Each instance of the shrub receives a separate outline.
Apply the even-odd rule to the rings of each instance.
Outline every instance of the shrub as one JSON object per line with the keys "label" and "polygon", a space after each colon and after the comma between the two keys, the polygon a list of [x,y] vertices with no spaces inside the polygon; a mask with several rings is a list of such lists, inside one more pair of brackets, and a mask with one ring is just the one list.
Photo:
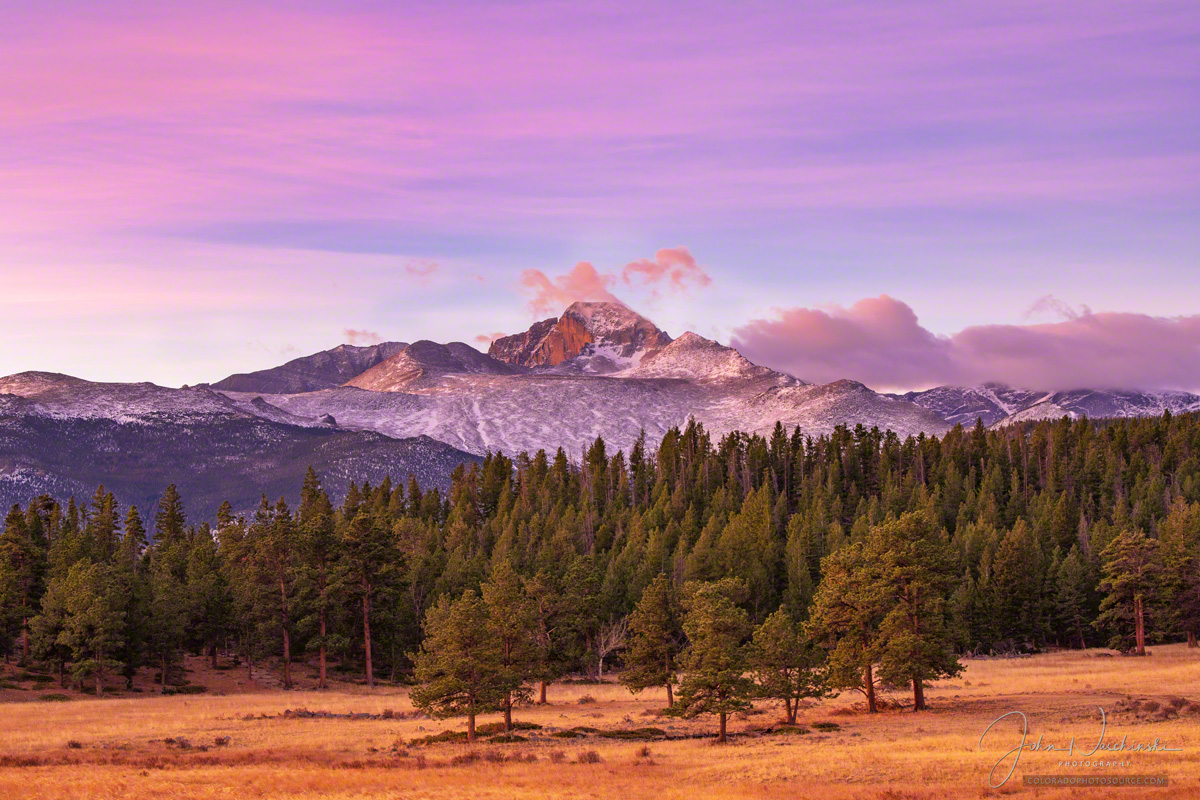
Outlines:
{"label": "shrub", "polygon": [[636,751],[635,750],[635,755],[639,758],[650,758],[652,754],[650,749],[648,745],[644,745]]}
{"label": "shrub", "polygon": [[787,735],[804,735],[809,733],[810,731],[807,727],[796,725],[786,725],[777,729],[776,733]]}
{"label": "shrub", "polygon": [[563,730],[554,732],[550,735],[555,738],[566,739],[571,739],[583,737],[585,735],[575,730]]}
{"label": "shrub", "polygon": [[827,732],[837,731],[841,729],[838,723],[827,721],[822,722],[817,722],[812,724],[813,728],[820,731]]}
{"label": "shrub", "polygon": [[526,741],[526,738],[515,734],[500,734],[487,739],[487,743],[513,743]]}
{"label": "shrub", "polygon": [[381,715],[381,719],[386,720],[391,720],[395,718],[393,710],[389,709],[385,709]]}
{"label": "shrub", "polygon": [[582,764],[594,764],[601,763],[602,760],[599,753],[596,750],[582,751],[577,757],[576,762]]}
{"label": "shrub", "polygon": [[203,685],[186,685],[184,686],[174,687],[174,694],[189,695],[202,694],[207,692],[207,687]]}
{"label": "shrub", "polygon": [[419,769],[425,769],[427,766],[427,757],[423,754],[418,754],[414,760],[415,766]]}
{"label": "shrub", "polygon": [[71,700],[69,695],[58,693],[39,696],[38,700],[46,702],[66,702]]}
{"label": "shrub", "polygon": [[463,766],[472,764],[480,760],[480,754],[474,751],[467,752],[453,756],[450,761],[451,766]]}
{"label": "shrub", "polygon": [[74,740],[68,740],[67,745],[68,749],[82,749],[83,747],[82,743],[78,741]]}
{"label": "shrub", "polygon": [[221,747],[229,745],[232,737],[226,736],[218,736],[214,738],[214,746]]}
{"label": "shrub", "polygon": [[1142,710],[1148,713],[1153,713],[1159,710],[1160,704],[1154,700],[1146,700],[1141,705]]}
{"label": "shrub", "polygon": [[629,729],[621,729],[605,731],[601,731],[598,735],[603,738],[629,740],[649,740],[665,738],[666,732],[661,729],[650,727],[645,728]]}
{"label": "shrub", "polygon": [[590,695],[582,695],[577,700],[578,704],[582,705],[593,704],[597,702],[594,696]]}
{"label": "shrub", "polygon": [[440,743],[461,742],[465,742],[467,738],[466,732],[454,730],[447,730],[442,732],[422,737],[418,737],[410,741],[410,744],[416,746],[428,745]]}
{"label": "shrub", "polygon": [[548,757],[552,763],[557,764],[563,763],[566,759],[566,755],[564,751],[560,750],[554,750],[549,753]]}

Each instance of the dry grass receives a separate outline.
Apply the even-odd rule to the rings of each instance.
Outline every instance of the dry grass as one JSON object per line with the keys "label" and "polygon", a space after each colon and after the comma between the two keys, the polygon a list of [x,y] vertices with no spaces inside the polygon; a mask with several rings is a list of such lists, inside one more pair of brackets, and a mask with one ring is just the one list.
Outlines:
{"label": "dry grass", "polygon": [[[1099,731],[1097,705],[1110,711],[1107,740],[1161,741],[1183,752],[1125,755],[1131,766],[1111,773],[1168,774],[1173,784],[1166,790],[1111,789],[1114,797],[1200,797],[1200,652],[1173,646],[1156,648],[1149,659],[1105,657],[1098,651],[1044,655],[1028,659],[968,661],[966,673],[929,690],[929,714],[894,710],[870,717],[857,709],[858,696],[847,695],[803,709],[799,722],[811,731],[805,735],[761,734],[780,723],[776,711],[732,720],[733,743],[719,748],[702,735],[714,732],[712,720],[682,721],[654,716],[664,699],[652,691],[635,697],[616,684],[551,686],[549,706],[518,709],[517,719],[543,727],[520,731],[522,742],[412,745],[405,743],[462,726],[460,721],[433,721],[414,715],[405,690],[342,686],[335,690],[82,699],[53,703],[16,701],[21,692],[6,693],[0,730],[0,798],[297,798],[576,798],[580,797],[731,798],[909,798],[980,797],[1019,791],[1039,798],[1108,796],[1076,790],[1025,789],[1016,781],[998,791],[986,789],[987,770],[1013,742],[1014,724],[980,752],[979,735],[1000,714],[1017,709],[1029,715],[1032,737],[1065,744],[1072,736],[1091,743]],[[1018,774],[1093,774],[1099,770],[1059,768],[1057,753],[1024,753]],[[553,735],[573,728],[632,731],[653,725],[669,737],[651,742],[603,737],[586,731],[574,740]],[[284,715],[298,708],[329,715]],[[207,682],[197,667],[193,681]]]}

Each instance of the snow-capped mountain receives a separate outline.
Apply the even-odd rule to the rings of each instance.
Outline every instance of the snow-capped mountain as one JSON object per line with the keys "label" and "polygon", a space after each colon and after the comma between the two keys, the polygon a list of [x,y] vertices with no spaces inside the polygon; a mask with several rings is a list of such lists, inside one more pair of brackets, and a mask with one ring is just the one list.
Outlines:
{"label": "snow-capped mountain", "polygon": [[208,388],[174,389],[148,384],[95,383],[51,373],[24,373],[0,379],[0,507],[26,502],[41,493],[88,498],[100,483],[115,493],[122,505],[135,504],[146,513],[168,483],[176,483],[187,500],[189,512],[197,519],[211,519],[221,501],[229,500],[239,512],[255,508],[261,494],[295,500],[306,468],[312,464],[335,497],[343,493],[350,480],[379,482],[387,474],[403,480],[410,472],[429,485],[445,485],[450,472],[459,464],[478,457],[424,437],[394,438],[372,432],[342,429],[332,420],[296,418],[257,395],[243,395],[235,399]]}
{"label": "snow-capped mountain", "polygon": [[[849,381],[813,387],[789,375],[753,364],[734,349],[689,332],[674,340],[643,317],[617,303],[576,303],[559,318],[535,323],[528,332],[496,341],[487,356],[461,343],[442,345],[421,341],[334,390],[270,396],[271,406],[297,418],[316,420],[330,414],[340,425],[397,436],[425,435],[471,452],[556,450],[560,445],[573,455],[600,436],[617,447],[628,448],[644,428],[650,442],[693,417],[718,435],[734,430],[766,432],[778,421],[819,435],[839,424],[888,426],[903,436],[920,432],[939,433],[949,428],[941,418],[917,405],[881,395]],[[251,399],[239,393],[227,393],[239,405]]]}
{"label": "snow-capped mountain", "polygon": [[525,367],[551,367],[563,365],[560,371],[599,374],[622,371],[636,365],[645,356],[656,352],[670,343],[672,339],[651,322],[620,303],[604,302],[575,302],[557,320],[549,319],[536,323],[526,332],[495,340],[490,346],[488,355],[499,361]]}
{"label": "snow-capped mountain", "polygon": [[241,392],[272,393],[290,393],[312,391],[338,386],[404,350],[408,345],[403,342],[385,342],[369,346],[341,345],[335,348],[295,359],[280,366],[249,373],[234,374],[212,385],[214,389]]}
{"label": "snow-capped mountain", "polygon": [[1200,410],[1200,396],[1185,392],[1172,391],[1146,392],[1084,389],[1054,392],[1015,389],[998,383],[986,383],[976,387],[941,386],[925,391],[908,393],[897,397],[930,409],[951,424],[973,425],[980,418],[986,426],[1002,425],[1045,419],[1058,419],[1065,416],[1075,419],[1085,417],[1094,419],[1120,417],[1158,416],[1169,409],[1173,414]]}

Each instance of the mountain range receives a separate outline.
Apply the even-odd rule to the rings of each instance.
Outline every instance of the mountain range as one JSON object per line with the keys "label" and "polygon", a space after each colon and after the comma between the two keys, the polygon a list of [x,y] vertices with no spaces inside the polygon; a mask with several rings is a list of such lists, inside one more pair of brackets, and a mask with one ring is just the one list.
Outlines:
{"label": "mountain range", "polygon": [[445,485],[454,467],[493,451],[565,450],[573,458],[599,436],[615,448],[629,448],[643,430],[651,444],[692,416],[717,437],[732,430],[767,433],[779,422],[817,436],[841,424],[891,429],[899,435],[940,435],[956,424],[1003,425],[1042,418],[1129,416],[1200,410],[1200,397],[1182,392],[1035,391],[988,383],[975,387],[942,387],[904,394],[882,394],[850,379],[819,385],[751,362],[734,349],[688,331],[676,339],[621,303],[578,303],[518,334],[494,340],[486,354],[462,342],[387,342],[365,347],[343,345],[268,369],[229,376],[214,383],[173,389],[146,383],[96,383],[54,373],[26,372],[0,379],[0,503],[24,502],[37,493],[88,495],[102,482],[123,502],[148,506],[167,483],[176,482],[201,516],[209,517],[224,498],[243,511],[256,506],[260,494],[293,496],[309,463],[319,470],[336,497],[349,481],[415,476],[425,485]]}

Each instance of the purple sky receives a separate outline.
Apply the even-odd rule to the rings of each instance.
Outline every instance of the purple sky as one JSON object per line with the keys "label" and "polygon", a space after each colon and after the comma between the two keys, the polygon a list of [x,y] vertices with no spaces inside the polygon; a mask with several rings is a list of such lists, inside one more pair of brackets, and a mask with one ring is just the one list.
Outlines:
{"label": "purple sky", "polygon": [[352,339],[465,340],[516,331],[570,297],[612,293],[677,335],[686,329],[740,345],[753,357],[811,379],[845,376],[887,388],[990,376],[1037,385],[1088,381],[1200,389],[1200,6],[1193,2],[799,3],[551,3],[218,3],[55,2],[0,5],[0,374],[43,368],[98,379],[191,383],[264,366]]}

